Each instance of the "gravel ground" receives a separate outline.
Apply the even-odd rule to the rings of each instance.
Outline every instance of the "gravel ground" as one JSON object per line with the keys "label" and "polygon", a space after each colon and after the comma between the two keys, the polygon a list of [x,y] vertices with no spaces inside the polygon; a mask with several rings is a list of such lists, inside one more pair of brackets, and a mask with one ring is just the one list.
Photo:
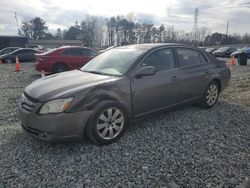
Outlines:
{"label": "gravel ground", "polygon": [[[250,67],[232,67],[233,78],[229,88],[225,91],[215,107],[210,110],[204,110],[194,106],[181,108],[168,112],[163,112],[132,122],[126,134],[117,142],[107,146],[97,146],[86,140],[79,142],[52,145],[36,140],[23,133],[16,115],[19,97],[26,85],[40,76],[35,72],[32,64],[22,64],[22,72],[14,73],[14,65],[0,65],[0,157],[0,187],[118,187],[164,187],[168,188],[189,187],[231,187],[246,188],[250,186],[250,108],[244,105],[244,100],[235,97],[240,80],[244,79],[244,84],[248,86]],[[246,92],[250,91],[249,87]]]}

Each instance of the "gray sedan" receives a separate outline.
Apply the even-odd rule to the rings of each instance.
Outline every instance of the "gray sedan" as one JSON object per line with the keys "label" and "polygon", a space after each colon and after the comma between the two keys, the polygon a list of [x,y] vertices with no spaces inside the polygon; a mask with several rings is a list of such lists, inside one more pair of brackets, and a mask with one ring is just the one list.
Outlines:
{"label": "gray sedan", "polygon": [[212,55],[204,51],[194,47],[178,44],[142,44],[140,45],[133,45],[115,48],[103,53],[92,60],[81,69],[53,75],[40,79],[27,86],[21,98],[20,109],[20,114],[21,124],[24,130],[31,135],[39,139],[50,142],[82,139],[85,134],[92,140],[100,144],[108,144],[117,140],[125,131],[131,118],[136,118],[157,111],[188,103],[188,104],[197,103],[202,107],[207,109],[212,107],[216,104],[219,94],[228,84],[230,77],[230,71],[224,62],[218,60]]}

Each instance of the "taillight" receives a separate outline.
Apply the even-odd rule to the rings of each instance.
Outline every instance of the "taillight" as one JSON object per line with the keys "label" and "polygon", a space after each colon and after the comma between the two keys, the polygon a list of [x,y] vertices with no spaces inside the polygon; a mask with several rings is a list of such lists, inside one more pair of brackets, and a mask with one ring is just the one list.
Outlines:
{"label": "taillight", "polygon": [[43,62],[43,59],[39,57],[39,58],[36,59],[40,62]]}

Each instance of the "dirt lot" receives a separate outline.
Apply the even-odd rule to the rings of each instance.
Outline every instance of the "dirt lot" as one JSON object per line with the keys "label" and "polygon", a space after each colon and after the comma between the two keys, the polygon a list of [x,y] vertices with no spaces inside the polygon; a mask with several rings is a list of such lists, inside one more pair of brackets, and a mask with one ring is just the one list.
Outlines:
{"label": "dirt lot", "polygon": [[230,87],[229,87],[224,91],[222,96],[227,99],[227,100],[232,102],[237,103],[250,107],[250,63],[248,63],[248,66],[232,66],[230,67],[232,74],[231,82],[230,83]]}
{"label": "dirt lot", "polygon": [[247,67],[231,66],[232,78],[229,87],[223,92],[217,105],[212,110],[203,110],[196,106],[185,107],[168,112],[159,113],[143,119],[132,122],[126,134],[117,142],[107,146],[100,147],[86,140],[80,142],[51,145],[34,139],[24,133],[21,128],[17,116],[18,102],[20,95],[27,84],[41,76],[35,72],[33,63],[22,64],[22,71],[18,73],[14,72],[14,65],[0,65],[0,169],[0,187],[132,187],[165,187],[169,188],[188,187],[250,187],[250,83],[250,62]]}

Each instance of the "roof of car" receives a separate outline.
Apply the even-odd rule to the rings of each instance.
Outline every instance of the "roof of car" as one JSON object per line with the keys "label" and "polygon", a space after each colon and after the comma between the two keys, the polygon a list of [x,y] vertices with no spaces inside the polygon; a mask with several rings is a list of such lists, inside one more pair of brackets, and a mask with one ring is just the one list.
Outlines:
{"label": "roof of car", "polygon": [[92,48],[80,46],[62,46],[57,49],[60,49],[73,48],[79,48],[90,49],[94,50]]}
{"label": "roof of car", "polygon": [[175,43],[147,43],[145,44],[141,44],[129,45],[117,47],[117,48],[122,49],[143,49],[147,50],[158,47],[171,46],[189,46],[185,44]]}

